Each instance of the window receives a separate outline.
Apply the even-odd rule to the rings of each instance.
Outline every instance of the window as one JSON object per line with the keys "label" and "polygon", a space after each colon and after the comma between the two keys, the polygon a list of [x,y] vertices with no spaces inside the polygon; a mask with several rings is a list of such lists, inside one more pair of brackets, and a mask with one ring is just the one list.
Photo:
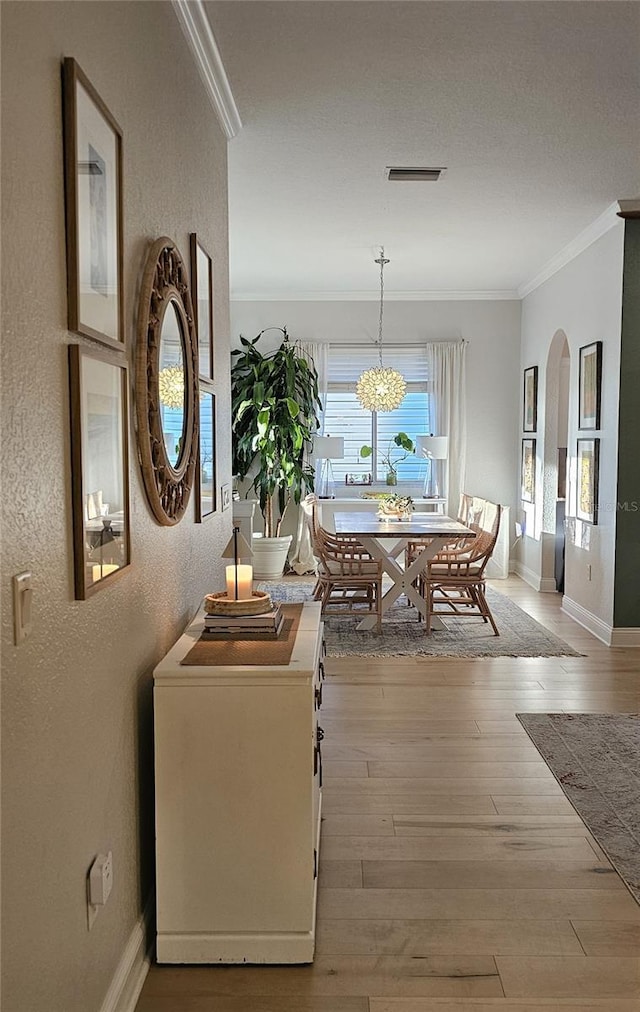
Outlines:
{"label": "window", "polygon": [[[364,410],[357,399],[355,389],[358,377],[365,368],[379,364],[376,348],[331,346],[329,353],[327,400],[324,415],[324,434],[344,436],[345,445],[345,459],[331,461],[336,482],[342,484],[348,472],[372,472],[374,482],[385,482],[387,468],[381,459],[381,453],[387,453],[389,442],[398,432],[403,431],[414,441],[417,435],[430,432],[430,396],[427,378],[426,350],[417,346],[392,347],[385,357],[385,364],[398,369],[407,380],[407,393],[401,405],[394,412],[373,413]],[[398,482],[424,482],[427,475],[428,462],[411,455],[397,467]],[[366,459],[360,457],[359,450],[365,444],[373,446],[377,453]],[[392,458],[402,456],[401,448],[395,448]]]}

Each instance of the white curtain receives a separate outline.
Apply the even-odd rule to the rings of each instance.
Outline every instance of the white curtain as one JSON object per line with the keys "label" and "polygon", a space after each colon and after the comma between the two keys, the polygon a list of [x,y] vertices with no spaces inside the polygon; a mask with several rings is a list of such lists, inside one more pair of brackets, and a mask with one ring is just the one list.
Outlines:
{"label": "white curtain", "polygon": [[426,344],[429,378],[433,385],[431,434],[448,436],[448,457],[445,461],[437,462],[438,466],[444,465],[445,479],[445,488],[448,500],[448,515],[456,516],[460,495],[465,489],[466,463],[466,353],[467,343],[443,341]]}
{"label": "white curtain", "polygon": [[[296,346],[298,353],[314,366],[318,375],[318,392],[322,405],[322,409],[318,414],[320,423],[319,434],[324,433],[324,409],[328,386],[328,358],[329,348],[328,344],[315,342],[297,342]],[[306,573],[315,572],[315,562],[307,526],[304,521],[304,513],[300,508],[298,519],[296,546],[293,556],[289,561],[291,568],[299,575]]]}

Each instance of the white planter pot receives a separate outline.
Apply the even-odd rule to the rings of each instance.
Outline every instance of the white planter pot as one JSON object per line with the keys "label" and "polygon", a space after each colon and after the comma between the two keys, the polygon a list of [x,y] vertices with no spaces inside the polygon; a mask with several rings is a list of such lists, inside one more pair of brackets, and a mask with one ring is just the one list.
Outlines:
{"label": "white planter pot", "polygon": [[288,552],[292,541],[292,535],[270,538],[254,535],[252,542],[253,554],[252,562],[254,579],[259,580],[270,580],[282,578]]}

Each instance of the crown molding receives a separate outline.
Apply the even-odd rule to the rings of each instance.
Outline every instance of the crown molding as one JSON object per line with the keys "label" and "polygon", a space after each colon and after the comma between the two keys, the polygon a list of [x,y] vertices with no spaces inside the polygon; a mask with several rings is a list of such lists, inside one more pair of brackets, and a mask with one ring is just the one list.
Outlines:
{"label": "crown molding", "polygon": [[619,208],[617,215],[624,219],[636,219],[640,218],[640,199],[634,200],[618,200]]}
{"label": "crown molding", "polygon": [[549,279],[613,227],[621,222],[618,216],[619,206],[617,202],[610,205],[605,211],[546,263],[538,273],[529,281],[518,286],[518,297],[524,298]]}
{"label": "crown molding", "polygon": [[[379,302],[379,294],[365,290],[306,292],[232,292],[230,298],[232,302],[291,302],[358,301]],[[384,297],[385,301],[464,301],[508,301],[519,300],[518,292],[514,290],[486,290],[398,291],[390,292],[385,289]]]}
{"label": "crown molding", "polygon": [[232,140],[243,127],[216,41],[203,4],[202,0],[172,0],[174,11],[191,50],[210,101],[215,111],[221,127],[227,139]]}

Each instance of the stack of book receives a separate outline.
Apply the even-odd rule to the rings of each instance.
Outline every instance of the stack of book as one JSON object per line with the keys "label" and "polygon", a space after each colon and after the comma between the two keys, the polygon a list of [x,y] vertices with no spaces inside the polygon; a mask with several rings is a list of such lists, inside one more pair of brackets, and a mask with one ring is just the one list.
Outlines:
{"label": "stack of book", "polygon": [[237,616],[206,614],[204,620],[204,632],[208,635],[226,637],[232,636],[241,639],[249,635],[258,635],[266,639],[275,639],[281,631],[284,615],[280,604],[275,604],[270,611],[256,615]]}

